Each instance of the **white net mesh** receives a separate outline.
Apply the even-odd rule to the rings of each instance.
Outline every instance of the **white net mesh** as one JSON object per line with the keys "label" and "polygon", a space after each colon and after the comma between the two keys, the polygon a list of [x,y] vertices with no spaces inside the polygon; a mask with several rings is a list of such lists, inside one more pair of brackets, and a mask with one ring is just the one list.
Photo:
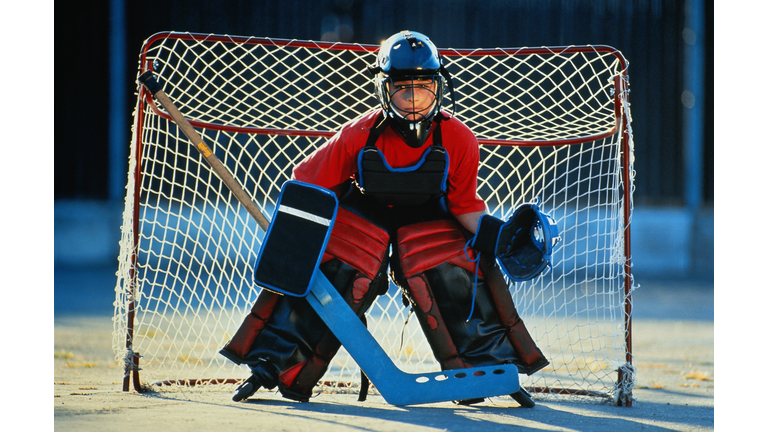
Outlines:
{"label": "white net mesh", "polygon": [[[632,210],[631,130],[628,124],[626,64],[620,54],[607,46],[501,50],[442,50],[456,85],[456,114],[476,133],[481,143],[479,192],[494,215],[506,219],[517,204],[541,198],[541,207],[555,217],[563,240],[554,253],[552,270],[538,279],[509,288],[522,318],[551,365],[530,377],[521,376],[522,384],[537,393],[589,394],[614,398],[627,383],[617,383],[619,372],[632,359],[627,346],[629,291],[624,229]],[[114,344],[117,358],[130,370],[134,352],[141,354],[141,380],[146,383],[244,379],[248,370],[224,359],[218,352],[235,332],[261,290],[251,282],[252,269],[263,235],[245,210],[232,197],[161,108],[143,91],[137,101],[115,303]],[[140,72],[152,67],[165,91],[264,213],[270,216],[283,182],[290,178],[293,166],[325,141],[340,126],[376,107],[366,66],[373,63],[377,47],[164,32],[147,41],[140,57]],[[399,368],[408,372],[433,371],[439,368],[415,319],[410,319],[393,284],[387,295],[380,297],[368,313],[369,329]],[[354,388],[360,379],[358,368],[342,347],[322,381],[331,389]]]}

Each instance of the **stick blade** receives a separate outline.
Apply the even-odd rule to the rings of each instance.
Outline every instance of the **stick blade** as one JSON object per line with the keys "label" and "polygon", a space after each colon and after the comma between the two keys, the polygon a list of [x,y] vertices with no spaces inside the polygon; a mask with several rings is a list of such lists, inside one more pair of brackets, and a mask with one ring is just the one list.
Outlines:
{"label": "stick blade", "polygon": [[407,373],[397,368],[386,353],[324,275],[318,272],[307,299],[313,308],[380,392],[385,401],[393,405],[412,405],[509,395],[518,391],[520,387],[517,366],[510,364],[416,374]]}

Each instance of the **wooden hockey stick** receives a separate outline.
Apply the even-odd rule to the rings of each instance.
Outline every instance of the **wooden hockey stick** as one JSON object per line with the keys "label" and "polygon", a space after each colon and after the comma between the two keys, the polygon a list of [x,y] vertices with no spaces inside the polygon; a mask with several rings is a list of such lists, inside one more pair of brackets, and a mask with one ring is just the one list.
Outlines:
{"label": "wooden hockey stick", "polygon": [[216,174],[221,179],[237,200],[248,212],[265,232],[270,223],[228,170],[205,143],[202,138],[183,115],[179,111],[154,77],[152,71],[147,71],[140,75],[138,80],[166,110],[173,120],[200,153]]}
{"label": "wooden hockey stick", "polygon": [[[407,373],[398,368],[324,275],[319,271],[309,293],[305,298],[379,391],[384,400],[393,405],[408,405],[472,399],[505,395],[518,395],[523,391],[520,387],[517,367],[512,364],[470,368],[457,370],[415,374]],[[139,77],[139,82],[147,88],[156,100],[160,102],[185,135],[190,139],[235,197],[249,212],[266,233],[269,223],[250,198],[219,160],[204,143],[201,137],[181,114],[153,76],[150,70]]]}

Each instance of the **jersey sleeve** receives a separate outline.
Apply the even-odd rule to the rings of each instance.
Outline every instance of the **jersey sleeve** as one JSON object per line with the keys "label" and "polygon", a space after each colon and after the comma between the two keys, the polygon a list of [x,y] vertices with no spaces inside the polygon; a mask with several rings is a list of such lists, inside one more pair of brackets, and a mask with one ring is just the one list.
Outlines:
{"label": "jersey sleeve", "polygon": [[444,145],[448,144],[447,149],[450,157],[449,166],[448,189],[446,198],[448,210],[454,215],[458,215],[486,210],[486,204],[477,193],[477,180],[479,160],[479,145],[476,137],[466,126],[456,120],[456,124],[449,133],[444,133]]}
{"label": "jersey sleeve", "polygon": [[353,158],[348,155],[344,143],[341,130],[293,168],[293,178],[297,180],[330,189],[342,183],[353,174]]}
{"label": "jersey sleeve", "polygon": [[293,168],[293,179],[333,190],[353,176],[357,169],[356,155],[365,143],[365,139],[370,122],[366,116],[360,120],[347,125]]}

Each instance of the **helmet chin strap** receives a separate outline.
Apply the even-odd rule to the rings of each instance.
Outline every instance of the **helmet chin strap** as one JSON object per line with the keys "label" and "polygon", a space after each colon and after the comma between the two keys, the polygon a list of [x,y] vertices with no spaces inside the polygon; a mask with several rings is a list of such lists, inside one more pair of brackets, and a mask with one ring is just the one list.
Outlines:
{"label": "helmet chin strap", "polygon": [[409,147],[416,148],[423,146],[427,139],[434,123],[432,120],[425,121],[416,123],[412,122],[405,122],[399,119],[395,119],[395,124],[398,130],[401,134],[405,142]]}

